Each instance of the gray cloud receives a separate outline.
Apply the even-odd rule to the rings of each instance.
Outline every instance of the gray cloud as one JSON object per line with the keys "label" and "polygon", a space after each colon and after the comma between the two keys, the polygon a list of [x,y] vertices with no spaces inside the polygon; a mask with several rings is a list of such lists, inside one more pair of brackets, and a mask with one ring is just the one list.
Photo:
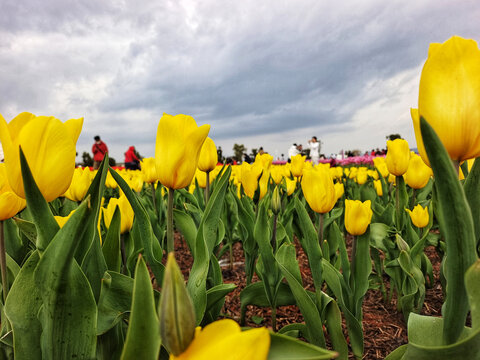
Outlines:
{"label": "gray cloud", "polygon": [[[0,97],[0,112],[11,116],[20,111],[55,114],[59,118],[86,116],[80,144],[87,146],[95,133],[105,133],[112,145],[120,148],[129,143],[140,144],[152,155],[156,126],[162,113],[186,113],[194,116],[198,123],[212,123],[212,136],[223,141],[235,138],[316,128],[333,132],[355,127],[354,121],[361,109],[369,108],[383,98],[387,104],[400,96],[393,86],[386,89],[386,80],[420,66],[426,58],[429,43],[442,41],[455,34],[480,40],[480,6],[473,2],[426,1],[415,4],[402,1],[354,1],[348,3],[306,0],[292,2],[214,1],[117,2],[113,1],[6,1],[0,17],[0,92],[8,95]],[[400,88],[411,81],[411,77],[398,82]],[[388,114],[394,119],[404,115]]]}

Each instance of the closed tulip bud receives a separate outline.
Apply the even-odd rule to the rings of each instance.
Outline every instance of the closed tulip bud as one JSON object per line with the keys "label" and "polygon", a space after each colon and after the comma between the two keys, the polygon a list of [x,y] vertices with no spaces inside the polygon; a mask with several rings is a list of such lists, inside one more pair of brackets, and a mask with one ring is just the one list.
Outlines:
{"label": "closed tulip bud", "polygon": [[409,214],[413,224],[419,228],[422,228],[427,226],[429,222],[429,218],[428,207],[423,208],[420,204],[417,204],[412,211],[408,209],[405,209]]}
{"label": "closed tulip bud", "polygon": [[108,170],[105,182],[105,186],[109,188],[114,189],[118,187],[118,185],[116,181],[111,174]]}
{"label": "closed tulip bud", "polygon": [[143,177],[144,182],[149,183],[155,183],[158,179],[158,177],[154,158],[150,157],[151,158],[144,158],[141,162],[141,169]]}
{"label": "closed tulip bud", "polygon": [[328,213],[334,206],[337,199],[333,181],[329,171],[326,169],[316,168],[305,172],[304,172],[301,183],[302,190],[306,200],[312,209],[313,210],[318,213]]}
{"label": "closed tulip bud", "polygon": [[218,157],[217,150],[215,144],[211,138],[207,137],[204,142],[201,148],[200,155],[198,163],[198,169],[205,172],[209,172],[215,169],[218,162]]}
{"label": "closed tulip bud", "polygon": [[278,214],[281,210],[281,198],[279,192],[278,186],[276,186],[273,192],[271,200],[271,208],[274,214]]}
{"label": "closed tulip bud", "polygon": [[9,185],[7,177],[4,163],[0,163],[0,221],[8,219],[14,216],[26,207],[26,200],[20,197],[15,193],[12,190]]}
{"label": "closed tulip bud", "polygon": [[424,65],[421,75],[419,88],[418,111],[412,110],[412,116],[418,149],[425,163],[429,165],[420,131],[419,116],[423,117],[433,128],[445,147],[452,160],[461,161],[480,156],[480,51],[477,44],[474,40],[467,40],[455,35],[442,44],[432,43],[429,48],[428,57]]}
{"label": "closed tulip bud", "polygon": [[344,194],[344,184],[340,182],[338,182],[334,184],[335,192],[336,201],[338,201]]}
{"label": "closed tulip bud", "polygon": [[143,189],[144,181],[143,182],[143,177],[139,176],[133,176],[131,179],[127,180],[127,182],[130,188],[134,191],[138,193],[139,192]]}
{"label": "closed tulip bud", "polygon": [[259,200],[260,200],[266,195],[268,188],[270,177],[270,172],[268,169],[264,169],[258,183],[260,191],[259,194]]}
{"label": "closed tulip bud", "polygon": [[173,253],[169,253],[164,275],[162,290],[158,311],[160,319],[160,332],[162,343],[172,355],[177,356],[184,352],[193,340],[195,332],[195,315],[193,305],[188,292],[185,286],[183,276],[175,260]]}
{"label": "closed tulip bud", "polygon": [[107,208],[103,208],[103,215],[105,224],[108,229],[109,227],[116,207],[118,206],[120,210],[121,218],[121,222],[120,231],[122,234],[127,232],[131,230],[133,223],[134,217],[134,213],[125,195],[121,195],[118,199],[116,198],[110,198]]}
{"label": "closed tulip bud", "polygon": [[397,139],[393,140],[387,140],[387,147],[386,164],[389,172],[396,176],[401,176],[407,171],[409,163],[410,157],[410,151],[409,146],[407,141],[403,139]]}
{"label": "closed tulip bud", "polygon": [[300,155],[302,154],[298,154],[296,155],[291,157],[291,172],[294,177],[301,177],[303,173],[303,169],[305,164],[306,156]]}
{"label": "closed tulip bud", "polygon": [[33,176],[37,185],[46,201],[49,202],[64,194],[70,185],[75,167],[76,145],[83,123],[83,118],[69,120],[64,123],[54,117],[38,116],[26,112],[18,115],[7,125],[5,120],[0,114],[0,140],[3,147],[8,180],[11,188],[18,196],[25,198],[23,182],[20,165],[19,148],[21,146]]}
{"label": "closed tulip bud", "polygon": [[207,136],[210,129],[210,125],[203,125],[198,127],[194,119],[190,116],[181,114],[175,116],[164,114],[160,120],[157,131],[155,154],[157,172],[160,182],[165,186],[171,189],[179,189],[187,187],[191,182],[196,170],[200,154],[200,150]]}
{"label": "closed tulip bud", "polygon": [[374,180],[374,187],[378,196],[383,196],[383,189],[382,184],[380,180]]}
{"label": "closed tulip bud", "polygon": [[63,196],[73,201],[79,202],[84,198],[90,186],[91,180],[90,169],[87,167],[83,169],[81,168],[75,168],[73,176],[70,186]]}
{"label": "closed tulip bud", "polygon": [[258,180],[263,171],[263,168],[257,164],[252,165],[247,163],[242,163],[241,168],[241,178],[240,180],[245,193],[248,197],[253,198],[258,187]]}
{"label": "closed tulip bud", "polygon": [[411,188],[418,189],[425,187],[429,180],[433,175],[431,168],[426,165],[420,156],[412,152],[410,161],[409,166],[405,175],[405,181]]}
{"label": "closed tulip bud", "polygon": [[373,213],[371,207],[371,201],[367,199],[364,203],[358,200],[348,200],[348,198],[345,202],[345,226],[348,233],[352,235],[361,235],[365,233],[369,224],[370,224]]}

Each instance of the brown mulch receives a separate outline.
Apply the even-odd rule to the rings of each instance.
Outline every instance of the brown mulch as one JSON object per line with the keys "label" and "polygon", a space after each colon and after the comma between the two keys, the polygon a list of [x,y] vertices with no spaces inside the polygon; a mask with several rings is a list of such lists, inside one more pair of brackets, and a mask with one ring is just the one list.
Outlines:
{"label": "brown mulch", "polygon": [[[363,322],[365,350],[363,359],[383,359],[391,352],[399,346],[408,342],[406,324],[403,314],[396,309],[396,301],[395,294],[389,304],[384,301],[381,291],[370,289],[365,296],[363,306]],[[231,270],[228,264],[228,252],[220,259],[226,263],[222,268],[224,283],[233,283],[237,285],[236,289],[226,296],[225,303],[221,316],[240,321],[240,294],[245,285],[244,254],[240,243],[235,243],[233,247],[234,259],[234,264]],[[440,316],[443,299],[439,278],[440,259],[433,247],[429,247],[424,250],[433,265],[435,281],[432,287],[427,287],[425,301],[421,314],[433,316]],[[175,256],[184,276],[187,280],[193,261],[187,246],[180,234],[175,233]],[[247,306],[246,326],[256,327],[261,326],[272,327],[271,316],[271,309],[253,306]],[[296,305],[277,307],[277,330],[289,324],[303,322],[303,317]],[[307,257],[300,245],[296,242],[297,257],[304,282],[304,286],[307,290],[314,291]],[[388,278],[384,276],[384,281],[388,289]],[[349,247],[351,240],[347,238],[347,247]],[[253,281],[258,281],[255,275]],[[260,323],[255,323],[253,319]]]}

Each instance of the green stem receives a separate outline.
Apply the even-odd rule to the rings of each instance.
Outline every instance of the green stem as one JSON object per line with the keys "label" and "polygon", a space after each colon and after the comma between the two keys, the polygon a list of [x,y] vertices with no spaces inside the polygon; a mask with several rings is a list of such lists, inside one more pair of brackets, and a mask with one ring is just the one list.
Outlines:
{"label": "green stem", "polygon": [[271,312],[272,324],[272,328],[273,332],[276,332],[276,326],[277,328],[276,323],[276,306],[275,306],[273,307],[272,308]]}
{"label": "green stem", "polygon": [[8,278],[6,260],[6,254],[4,234],[4,220],[0,221],[0,264],[2,284],[3,302],[3,304],[5,304],[8,293]]}
{"label": "green stem", "polygon": [[125,234],[121,234],[120,239],[120,244],[121,256],[123,267],[122,273],[125,275],[127,275],[127,262],[126,258],[125,241]]}
{"label": "green stem", "polygon": [[398,180],[398,175],[397,178],[395,190],[395,198],[396,218],[396,222],[397,232],[400,233],[400,218],[402,209],[400,209],[400,192]]}
{"label": "green stem", "polygon": [[174,241],[173,220],[173,211],[174,193],[174,189],[169,188],[168,193],[168,198],[167,219],[167,253],[173,252],[174,250]]}
{"label": "green stem", "polygon": [[452,160],[453,165],[456,172],[458,178],[459,173],[460,163],[458,160]]}
{"label": "green stem", "polygon": [[233,270],[233,245],[231,241],[229,244],[229,252],[230,266],[230,270]]}
{"label": "green stem", "polygon": [[278,214],[274,214],[273,224],[272,235],[271,244],[273,251],[274,255],[276,253],[277,249],[277,243],[276,239],[277,227]]}
{"label": "green stem", "polygon": [[205,208],[209,200],[210,185],[209,182],[209,171],[207,171],[206,174],[206,179],[205,196]]}
{"label": "green stem", "polygon": [[413,189],[412,195],[411,204],[410,208],[413,209],[415,205],[416,197],[416,189]]}
{"label": "green stem", "polygon": [[357,240],[357,236],[353,236],[352,245],[351,260],[350,279],[350,287],[352,290],[352,292],[354,288],[355,276],[356,256]]}
{"label": "green stem", "polygon": [[154,182],[149,185],[151,186],[152,194],[152,198],[154,210],[156,216],[158,216],[158,213],[156,203],[156,194]]}
{"label": "green stem", "polygon": [[325,214],[321,213],[319,215],[318,235],[318,239],[320,246],[322,246],[324,237],[323,229],[324,225],[324,215]]}

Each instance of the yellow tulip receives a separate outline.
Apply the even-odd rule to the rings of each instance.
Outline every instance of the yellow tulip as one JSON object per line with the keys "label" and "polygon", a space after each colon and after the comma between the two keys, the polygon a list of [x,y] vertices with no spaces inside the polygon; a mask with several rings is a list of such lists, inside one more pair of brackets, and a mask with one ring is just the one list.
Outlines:
{"label": "yellow tulip", "polygon": [[424,65],[421,75],[419,88],[418,111],[412,108],[412,116],[418,149],[425,163],[429,165],[420,132],[419,117],[423,117],[432,126],[444,145],[452,160],[462,161],[480,156],[480,51],[477,44],[474,40],[467,40],[455,35],[442,44],[432,43],[429,48],[428,57]]}
{"label": "yellow tulip", "polygon": [[429,222],[429,218],[428,207],[423,208],[420,204],[417,204],[412,211],[408,209],[405,209],[409,214],[413,224],[419,228],[422,228],[427,226]]}
{"label": "yellow tulip", "polygon": [[157,131],[155,155],[157,172],[160,182],[165,186],[171,189],[179,189],[187,187],[191,182],[196,170],[200,154],[200,150],[207,136],[210,129],[210,125],[203,125],[198,127],[195,121],[191,116],[180,114],[175,116],[164,114],[159,122]]}
{"label": "yellow tulip", "polygon": [[265,195],[267,193],[270,176],[270,172],[268,169],[264,169],[261,178],[260,176],[259,185],[260,190],[259,195],[259,200],[261,200]]}
{"label": "yellow tulip", "polygon": [[396,176],[401,176],[407,171],[409,163],[410,157],[410,151],[409,146],[407,141],[403,139],[397,139],[393,140],[387,140],[387,147],[386,164],[389,172]]}
{"label": "yellow tulip", "polygon": [[344,194],[344,184],[342,182],[338,182],[334,184],[335,192],[336,201],[338,201]]}
{"label": "yellow tulip", "polygon": [[8,219],[14,216],[26,207],[26,201],[22,198],[15,194],[10,187],[8,181],[5,167],[5,163],[0,163],[0,221]]}
{"label": "yellow tulip", "polygon": [[294,177],[301,177],[303,173],[303,169],[305,164],[306,156],[302,156],[301,154],[297,154],[297,155],[291,157],[291,172]]}
{"label": "yellow tulip", "polygon": [[[206,187],[206,172],[197,169],[195,175],[195,179],[197,180],[198,184],[199,187],[205,189]],[[213,179],[210,176],[209,181],[211,183]],[[192,184],[194,184],[194,181],[192,181]],[[190,186],[189,189],[190,191]]]}
{"label": "yellow tulip", "polygon": [[292,180],[286,177],[285,176],[286,186],[287,194],[288,196],[292,195],[296,188],[297,181],[296,180]]}
{"label": "yellow tulip", "polygon": [[69,199],[77,202],[83,200],[88,190],[91,183],[91,176],[89,167],[85,167],[84,169],[80,168],[75,168],[71,184],[67,191],[65,192],[64,196]]}
{"label": "yellow tulip", "polygon": [[69,120],[64,123],[52,116],[37,116],[24,112],[15,117],[8,125],[0,114],[0,140],[3,146],[8,180],[11,188],[18,196],[25,198],[23,182],[21,171],[19,153],[19,146],[21,146],[35,180],[45,200],[49,202],[64,194],[70,185],[75,167],[76,143],[83,124],[83,118]]}
{"label": "yellow tulip", "polygon": [[218,157],[217,150],[216,146],[214,142],[211,138],[207,137],[204,142],[200,152],[200,156],[198,162],[198,169],[205,172],[209,172],[215,169],[218,162]]}
{"label": "yellow tulip", "polygon": [[273,180],[276,185],[280,184],[284,176],[284,172],[282,167],[280,166],[272,166],[270,172]]}
{"label": "yellow tulip", "polygon": [[389,176],[389,172],[387,167],[385,158],[383,157],[377,157],[373,159],[373,163],[374,163],[376,169],[378,169],[378,170],[382,176],[382,177],[386,178]]}
{"label": "yellow tulip", "polygon": [[364,203],[358,200],[348,200],[348,198],[345,202],[345,226],[348,233],[352,235],[361,235],[365,233],[369,224],[370,224],[373,213],[371,207],[371,201],[367,199]]}
{"label": "yellow tulip", "polygon": [[327,213],[333,208],[337,199],[334,184],[329,170],[319,168],[315,168],[304,172],[301,183],[302,190],[306,200],[312,209],[313,210],[318,213]]}
{"label": "yellow tulip", "polygon": [[157,181],[158,177],[154,158],[150,157],[151,158],[144,158],[141,162],[141,169],[143,177],[144,182],[149,183],[153,183]]}
{"label": "yellow tulip", "polygon": [[54,216],[54,217],[56,221],[60,227],[61,229],[76,210],[73,210],[69,213],[70,214],[64,217],[62,216]]}
{"label": "yellow tulip", "polygon": [[420,189],[426,186],[429,180],[433,175],[431,168],[426,165],[420,156],[412,152],[410,161],[409,166],[405,175],[405,180],[408,185],[412,188],[416,189]]}
{"label": "yellow tulip", "polygon": [[143,189],[144,181],[143,182],[143,177],[139,176],[134,176],[127,180],[126,181],[131,189],[136,192],[138,193],[139,192]]}
{"label": "yellow tulip", "polygon": [[213,359],[232,360],[236,359],[265,360],[268,356],[270,345],[270,336],[268,330],[264,327],[245,331],[241,331],[240,327],[235,321],[228,319],[222,319],[214,322],[201,329],[197,326],[194,339],[186,350],[178,356],[170,355],[170,360],[209,360]]}
{"label": "yellow tulip", "polygon": [[360,185],[361,185],[367,182],[368,178],[368,173],[366,168],[360,168],[357,172],[356,178],[356,182]]}
{"label": "yellow tulip", "polygon": [[118,185],[116,181],[108,170],[105,182],[106,187],[114,189],[118,187]]}
{"label": "yellow tulip", "polygon": [[272,164],[273,160],[273,156],[267,153],[263,153],[265,154],[257,154],[255,158],[255,163],[259,163],[263,168],[268,169],[269,169]]}
{"label": "yellow tulip", "polygon": [[118,206],[120,210],[121,216],[121,222],[120,231],[122,234],[129,231],[132,227],[134,218],[134,213],[125,195],[121,195],[118,199],[116,198],[110,198],[107,208],[102,208],[103,215],[105,224],[108,229],[109,227],[116,207]]}
{"label": "yellow tulip", "polygon": [[252,165],[244,162],[241,166],[241,178],[240,180],[244,190],[245,194],[252,199],[253,199],[255,192],[258,187],[258,179],[262,173],[263,169],[260,165],[256,164]]}
{"label": "yellow tulip", "polygon": [[[476,159],[468,159],[467,162],[468,171],[470,171],[472,167],[475,160]],[[461,180],[465,179],[465,176],[461,167],[460,166],[459,173],[459,180]]]}
{"label": "yellow tulip", "polygon": [[383,190],[381,182],[381,180],[374,180],[374,187],[378,196],[383,196]]}

